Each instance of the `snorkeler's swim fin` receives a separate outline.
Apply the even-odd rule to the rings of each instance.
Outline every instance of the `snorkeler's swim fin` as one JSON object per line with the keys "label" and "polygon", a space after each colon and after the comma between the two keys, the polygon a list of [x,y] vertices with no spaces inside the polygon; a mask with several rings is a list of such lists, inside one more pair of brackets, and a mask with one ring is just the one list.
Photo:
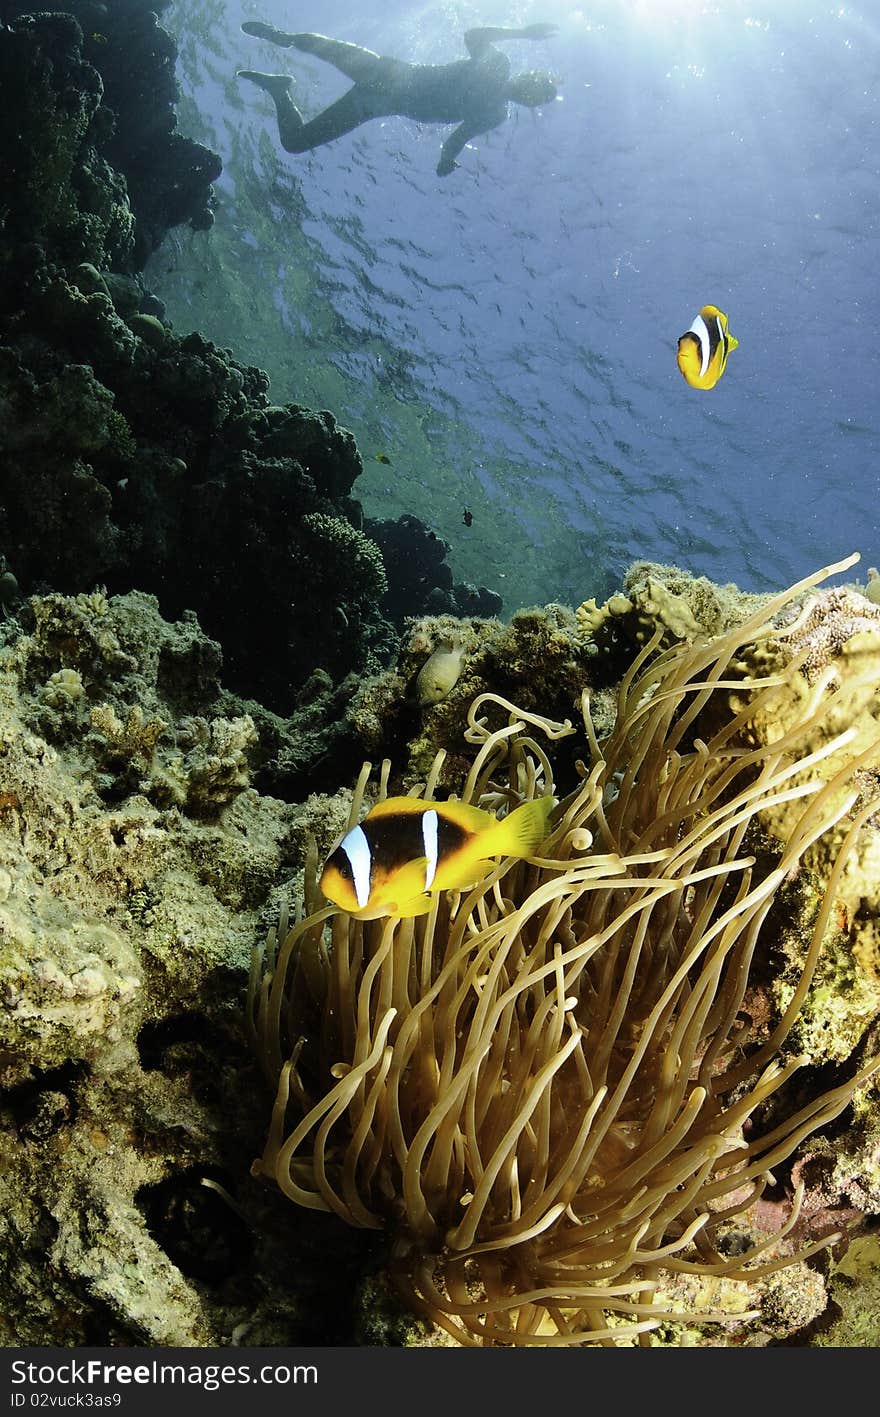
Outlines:
{"label": "snorkeler's swim fin", "polygon": [[276,93],[287,93],[292,85],[293,81],[291,75],[279,74],[271,74],[255,71],[242,69],[236,71],[236,77],[244,78],[253,83],[274,97]]}
{"label": "snorkeler's swim fin", "polygon": [[294,36],[286,32],[281,31],[271,24],[259,21],[246,21],[241,26],[242,31],[246,34],[266,40],[282,47],[292,47]]}

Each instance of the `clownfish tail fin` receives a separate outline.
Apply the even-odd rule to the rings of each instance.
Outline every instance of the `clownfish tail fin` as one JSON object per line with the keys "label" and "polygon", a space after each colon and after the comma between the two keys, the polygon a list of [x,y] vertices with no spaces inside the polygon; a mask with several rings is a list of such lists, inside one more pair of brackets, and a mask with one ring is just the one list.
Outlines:
{"label": "clownfish tail fin", "polygon": [[491,855],[524,858],[534,853],[548,834],[548,821],[554,805],[554,797],[547,795],[523,803],[507,816],[499,821],[492,832]]}

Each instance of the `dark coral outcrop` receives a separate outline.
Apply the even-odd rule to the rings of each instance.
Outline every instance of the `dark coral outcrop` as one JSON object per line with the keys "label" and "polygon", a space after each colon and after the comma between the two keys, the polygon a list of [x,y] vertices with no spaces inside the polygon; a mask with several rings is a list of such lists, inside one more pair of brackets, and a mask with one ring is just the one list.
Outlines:
{"label": "dark coral outcrop", "polygon": [[317,670],[338,682],[376,672],[391,654],[405,614],[482,605],[481,593],[453,585],[444,545],[418,519],[374,524],[393,568],[390,577],[378,542],[366,532],[353,489],[363,465],[353,438],[330,413],[269,403],[267,376],[195,333],[180,337],[164,322],[138,273],[148,251],[179,221],[205,226],[219,159],[176,132],[174,46],[145,0],[121,0],[116,6],[73,0],[63,13],[25,15],[21,4],[4,7],[9,26],[0,32],[0,78],[7,103],[0,124],[3,152],[12,154],[0,180],[0,452],[3,469],[0,551],[21,592],[141,589],[156,595],[165,615],[196,611],[207,632],[222,641],[227,678],[237,690],[287,715],[298,691]]}
{"label": "dark coral outcrop", "polygon": [[[10,127],[12,159],[5,179],[16,189],[9,209],[28,240],[48,238],[60,256],[74,256],[76,244],[94,260],[104,224],[104,250],[114,270],[138,271],[170,227],[186,222],[199,229],[212,224],[212,184],[223,167],[219,156],[178,132],[175,105],[180,95],[174,73],[177,48],[157,20],[171,0],[71,0],[53,7],[53,14],[38,13],[24,0],[3,0],[2,17],[8,24],[0,51],[4,109],[20,121]],[[67,225],[67,245],[58,242]],[[22,202],[22,188],[32,200]]]}

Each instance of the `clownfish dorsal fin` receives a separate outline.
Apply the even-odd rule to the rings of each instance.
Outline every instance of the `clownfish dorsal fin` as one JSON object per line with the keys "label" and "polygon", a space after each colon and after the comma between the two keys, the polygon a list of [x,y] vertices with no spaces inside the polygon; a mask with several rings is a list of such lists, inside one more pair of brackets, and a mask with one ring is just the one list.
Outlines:
{"label": "clownfish dorsal fin", "polygon": [[452,799],[442,802],[435,802],[426,805],[433,806],[440,816],[462,828],[470,834],[481,835],[492,831],[498,823],[493,814],[467,803]]}
{"label": "clownfish dorsal fin", "polygon": [[373,806],[367,815],[371,819],[397,815],[411,815],[420,814],[435,804],[422,798],[413,796],[392,796],[384,799]]}

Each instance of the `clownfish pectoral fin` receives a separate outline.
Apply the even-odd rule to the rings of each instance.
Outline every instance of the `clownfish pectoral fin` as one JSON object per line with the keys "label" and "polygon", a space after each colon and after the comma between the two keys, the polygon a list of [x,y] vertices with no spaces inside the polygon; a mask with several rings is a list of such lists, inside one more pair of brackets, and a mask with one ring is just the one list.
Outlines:
{"label": "clownfish pectoral fin", "polygon": [[427,860],[424,856],[409,861],[404,865],[385,872],[374,866],[368,905],[369,910],[382,909],[392,915],[400,914],[399,901],[409,901],[425,892]]}
{"label": "clownfish pectoral fin", "polygon": [[533,799],[522,804],[506,817],[498,821],[493,829],[485,834],[480,843],[481,854],[485,856],[507,856],[524,858],[535,852],[548,833],[548,821],[554,805],[554,799],[549,795]]}
{"label": "clownfish pectoral fin", "polygon": [[431,908],[433,897],[427,893],[423,893],[411,899],[395,905],[388,913],[397,918],[412,918],[426,914]]}
{"label": "clownfish pectoral fin", "polygon": [[442,890],[456,890],[461,891],[473,887],[493,869],[495,862],[487,858],[475,859],[472,852],[465,854],[463,859],[456,859],[449,863],[441,863],[438,867],[435,883],[436,888]]}
{"label": "clownfish pectoral fin", "polygon": [[677,361],[680,371],[688,384],[694,387],[700,387],[700,357],[699,344],[695,335],[688,331],[678,342]]}

